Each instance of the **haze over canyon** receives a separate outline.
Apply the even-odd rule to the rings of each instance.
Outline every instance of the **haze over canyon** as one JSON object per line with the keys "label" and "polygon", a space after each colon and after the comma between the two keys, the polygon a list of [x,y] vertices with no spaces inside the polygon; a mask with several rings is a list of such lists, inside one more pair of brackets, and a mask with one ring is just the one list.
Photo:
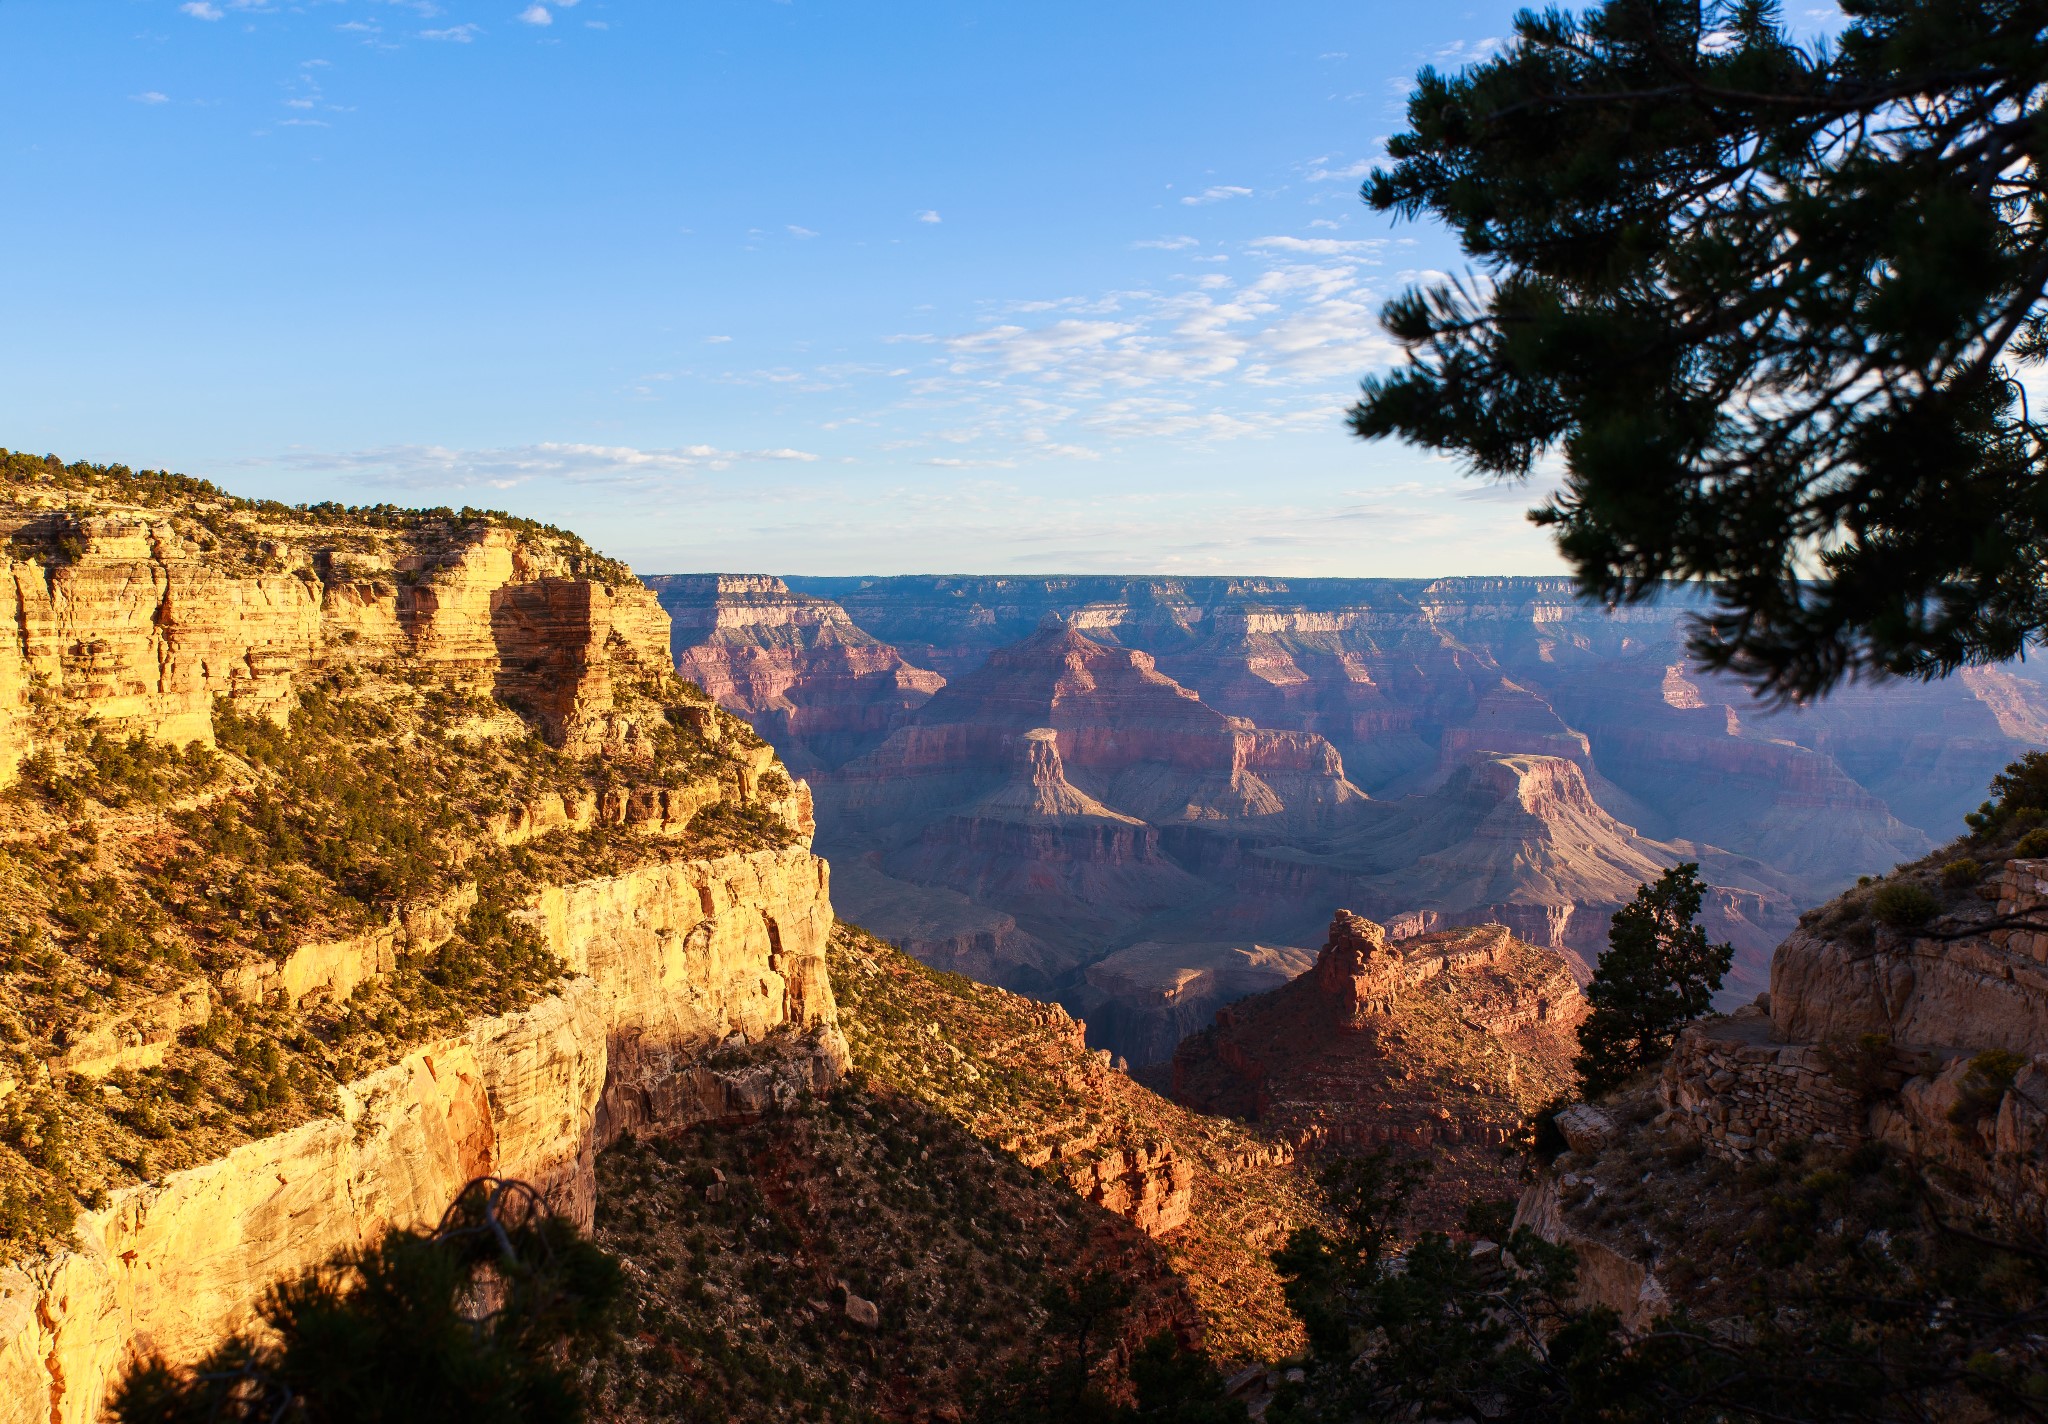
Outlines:
{"label": "haze over canyon", "polygon": [[1334,908],[1347,906],[1405,936],[1491,921],[1565,955],[1582,977],[1603,946],[1610,914],[1666,865],[1695,859],[1712,887],[1706,921],[1739,951],[1723,999],[1743,1002],[1767,985],[1769,956],[1803,909],[1950,838],[1995,771],[2048,736],[2048,691],[2029,664],[1974,670],[1938,683],[1848,687],[1815,707],[1773,708],[1688,664],[1682,596],[1610,613],[1578,601],[1564,579],[1312,580],[1136,577],[779,578],[761,575],[678,575],[647,578],[671,617],[677,669],[755,727],[817,794],[820,850],[833,861],[841,912],[932,964],[1063,1003],[1089,1025],[1090,1041],[1140,1065],[1162,1063],[1225,1002],[1283,983],[1310,967]]}

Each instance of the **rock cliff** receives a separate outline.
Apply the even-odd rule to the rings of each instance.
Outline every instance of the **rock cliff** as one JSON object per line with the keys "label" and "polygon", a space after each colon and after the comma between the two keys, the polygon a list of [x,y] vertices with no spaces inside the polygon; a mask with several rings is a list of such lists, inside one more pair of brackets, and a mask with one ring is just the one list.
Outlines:
{"label": "rock cliff", "polygon": [[634,1132],[752,1114],[836,1082],[847,1062],[823,954],[832,923],[825,864],[809,853],[810,797],[751,731],[671,673],[666,615],[629,573],[556,530],[479,512],[302,509],[238,501],[196,480],[9,457],[0,461],[0,530],[8,537],[11,636],[0,647],[0,909],[9,939],[0,1007],[0,1421],[90,1421],[112,1376],[138,1348],[185,1359],[244,1323],[266,1285],[392,1227],[432,1221],[468,1178],[489,1171],[533,1179],[580,1223],[592,1220],[597,1152]]}
{"label": "rock cliff", "polygon": [[656,576],[646,580],[671,618],[677,671],[700,685],[722,705],[743,712],[795,770],[806,775],[836,767],[872,748],[945,684],[941,675],[908,664],[896,650],[862,631],[831,601],[793,593],[779,578],[754,575]]}

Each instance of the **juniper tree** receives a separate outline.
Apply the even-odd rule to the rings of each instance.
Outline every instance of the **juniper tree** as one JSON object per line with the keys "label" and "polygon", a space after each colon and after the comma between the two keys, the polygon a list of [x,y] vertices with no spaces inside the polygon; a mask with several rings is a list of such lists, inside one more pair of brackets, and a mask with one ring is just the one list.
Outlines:
{"label": "juniper tree", "polygon": [[1360,437],[1396,436],[1457,457],[1478,476],[1519,481],[1561,455],[1563,488],[1530,517],[1551,529],[1584,594],[1613,602],[1650,598],[1670,579],[1704,581],[1712,601],[1693,629],[1695,655],[1779,697],[1806,697],[1860,675],[1925,677],[2018,654],[2048,623],[2048,443],[2018,378],[2048,355],[2048,193],[2040,165],[2048,134],[2048,4],[2041,0],[1841,0],[1849,25],[1832,44],[1795,44],[1770,0],[1608,0],[1586,14],[1522,12],[1504,53],[1451,77],[1423,69],[1385,166],[1362,189],[1373,209],[1447,223],[1479,270],[1469,278],[1413,289],[1387,306],[1384,322],[1409,353],[1407,366],[1367,380],[1351,418]]}
{"label": "juniper tree", "polygon": [[1634,899],[1614,915],[1609,932],[1609,948],[1600,960],[1585,995],[1593,1009],[1578,1031],[1580,1050],[1574,1065],[1586,1093],[1606,1092],[1657,1062],[1668,1052],[1680,1027],[1706,1013],[1732,959],[1732,944],[1711,944],[1697,920],[1705,889],[1695,862],[1673,866],[1654,882],[1640,886]]}

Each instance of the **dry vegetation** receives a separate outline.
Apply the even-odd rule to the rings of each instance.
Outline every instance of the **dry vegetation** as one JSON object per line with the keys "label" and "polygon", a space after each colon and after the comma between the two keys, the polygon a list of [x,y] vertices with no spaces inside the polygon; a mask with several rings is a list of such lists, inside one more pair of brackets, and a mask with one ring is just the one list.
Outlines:
{"label": "dry vegetation", "polygon": [[[1084,1202],[1053,1175],[1024,1168],[914,1098],[851,1083],[830,1098],[759,1122],[620,1146],[600,1159],[597,1240],[623,1257],[629,1284],[629,1316],[612,1353],[589,1370],[596,1416],[622,1420],[959,1418],[1014,1364],[1028,1363],[1044,1344],[1047,1286],[1101,1268],[1143,1284],[1126,1329],[1136,1337],[1192,1315],[1159,1247],[1120,1219]],[[877,1309],[873,1327],[848,1316],[848,1290]]]}
{"label": "dry vegetation", "polygon": [[1204,1318],[1206,1348],[1221,1362],[1274,1358],[1298,1346],[1298,1323],[1286,1309],[1269,1256],[1292,1227],[1314,1216],[1310,1194],[1284,1151],[1239,1124],[1190,1111],[1137,1084],[1083,1048],[1066,1017],[1034,1001],[926,966],[853,927],[841,926],[832,940],[831,971],[858,1069],[868,1081],[921,1100],[977,1137],[1072,1177],[1095,1157],[1126,1144],[1165,1144],[1194,1170],[1192,1219],[1162,1239],[1170,1262],[1186,1279]]}
{"label": "dry vegetation", "polygon": [[[742,775],[726,749],[757,743],[671,675],[621,693],[674,711],[631,756],[577,759],[551,747],[501,704],[432,675],[396,666],[334,670],[302,682],[288,727],[241,714],[224,698],[213,710],[218,746],[177,748],[65,722],[53,706],[40,706],[39,750],[0,799],[0,1259],[65,1236],[76,1211],[120,1186],[215,1158],[236,1144],[334,1110],[334,1088],[476,1018],[520,1008],[552,989],[562,971],[519,914],[538,887],[624,871],[650,858],[694,857],[788,845],[788,827],[738,795]],[[692,819],[687,835],[652,840],[615,826],[559,830],[518,845],[501,845],[490,822],[550,794],[586,804],[610,791],[701,784],[722,798]],[[404,924],[395,971],[362,984],[346,1001],[267,1002],[247,989],[299,946],[389,932]],[[201,1007],[162,1049],[107,1073],[102,1050],[125,1020],[161,1022],[176,1002]],[[710,717],[725,735],[715,744],[699,730]]]}

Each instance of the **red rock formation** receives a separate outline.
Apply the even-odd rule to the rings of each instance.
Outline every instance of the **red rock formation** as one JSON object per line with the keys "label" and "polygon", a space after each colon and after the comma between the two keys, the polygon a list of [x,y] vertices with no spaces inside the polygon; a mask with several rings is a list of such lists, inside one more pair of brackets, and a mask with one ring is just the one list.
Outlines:
{"label": "red rock formation", "polygon": [[837,604],[793,593],[778,579],[764,576],[708,575],[648,578],[672,622],[675,661],[680,674],[699,683],[721,705],[748,719],[800,775],[833,768],[872,748],[945,683],[942,676],[908,664],[897,651],[856,628]]}
{"label": "red rock formation", "polygon": [[1339,910],[1314,969],[1284,986],[1221,1008],[1211,1029],[1184,1040],[1173,1059],[1173,1096],[1192,1107],[1250,1117],[1301,1148],[1360,1148],[1393,1141],[1432,1147],[1440,1165],[1435,1189],[1448,1203],[1458,1191],[1493,1179],[1486,1145],[1501,1142],[1526,1112],[1566,1086],[1584,1001],[1562,957],[1518,940],[1500,925],[1484,925],[1391,941],[1381,925]]}

